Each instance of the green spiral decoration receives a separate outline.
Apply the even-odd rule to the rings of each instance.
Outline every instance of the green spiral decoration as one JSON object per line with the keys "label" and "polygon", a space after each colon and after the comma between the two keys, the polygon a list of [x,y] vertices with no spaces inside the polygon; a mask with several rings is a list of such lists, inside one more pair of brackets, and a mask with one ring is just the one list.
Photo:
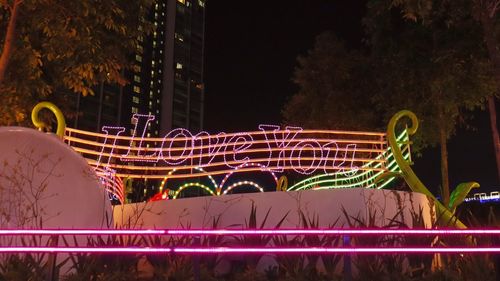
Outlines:
{"label": "green spiral decoration", "polygon": [[36,105],[33,109],[31,114],[31,118],[33,123],[36,128],[40,129],[44,129],[48,127],[48,125],[46,124],[38,118],[38,114],[40,110],[46,108],[53,112],[56,117],[57,123],[57,127],[56,134],[63,139],[66,126],[65,119],[61,111],[57,106],[50,102],[46,102],[41,102]]}
{"label": "green spiral decoration", "polygon": [[[402,175],[412,191],[422,193],[426,195],[434,201],[438,215],[438,221],[443,224],[453,226],[459,228],[467,228],[465,224],[460,221],[453,213],[453,212],[442,204],[428,189],[421,181],[414,172],[407,161],[404,158],[401,150],[396,140],[396,126],[401,118],[406,117],[411,120],[411,126],[407,130],[409,135],[415,134],[418,128],[418,120],[415,114],[408,110],[402,110],[394,115],[389,122],[387,130],[387,138],[395,159],[401,170]],[[471,185],[478,186],[478,183],[465,183]]]}

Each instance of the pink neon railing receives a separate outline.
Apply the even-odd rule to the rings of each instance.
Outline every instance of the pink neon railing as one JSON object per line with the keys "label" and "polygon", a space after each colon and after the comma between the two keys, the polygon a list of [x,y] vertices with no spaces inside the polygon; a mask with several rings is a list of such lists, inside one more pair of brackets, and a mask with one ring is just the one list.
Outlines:
{"label": "pink neon railing", "polygon": [[[91,253],[159,253],[210,254],[251,253],[273,253],[277,254],[294,253],[342,254],[363,253],[378,253],[383,254],[410,253],[500,253],[500,247],[496,245],[484,247],[472,247],[468,246],[456,247],[433,247],[429,246],[399,247],[185,247],[181,246],[169,247],[80,247],[4,246],[0,246],[0,253],[47,252],[57,253],[68,252]],[[108,230],[86,229],[0,229],[0,235],[9,236],[37,235],[42,236],[85,235],[185,235],[194,237],[216,235],[329,235],[348,236],[371,235],[410,235],[414,236],[439,235],[446,236],[453,235],[464,236],[477,235],[500,236],[500,229],[258,229],[254,230],[250,229],[204,229],[116,229]]]}
{"label": "pink neon railing", "polygon": [[314,253],[323,254],[349,254],[358,253],[399,254],[403,253],[412,254],[452,253],[456,254],[469,253],[500,253],[500,247],[452,247],[448,248],[442,247],[389,247],[385,248],[381,247],[364,248],[360,247],[338,247],[340,248],[314,247],[281,248],[259,247],[261,248],[240,247],[236,248],[226,247],[178,247],[162,248],[140,247],[0,247],[0,253],[44,253],[48,252],[53,253],[154,253],[158,254],[167,253],[200,254],[220,254],[243,253],[266,253],[283,254],[287,253],[292,254]]}
{"label": "pink neon railing", "polygon": [[190,235],[194,236],[217,235],[500,235],[500,228],[484,229],[448,229],[444,228],[440,229],[385,229],[381,228],[379,229],[0,229],[0,235],[95,235]]}

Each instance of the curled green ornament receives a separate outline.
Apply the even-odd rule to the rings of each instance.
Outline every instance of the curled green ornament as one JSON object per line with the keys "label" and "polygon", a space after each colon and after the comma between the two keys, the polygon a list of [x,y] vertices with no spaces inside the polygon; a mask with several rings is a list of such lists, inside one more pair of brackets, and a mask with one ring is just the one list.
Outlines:
{"label": "curled green ornament", "polygon": [[408,110],[402,110],[394,115],[389,122],[387,130],[387,138],[394,157],[401,170],[401,174],[412,191],[425,194],[432,200],[434,201],[438,215],[438,220],[443,224],[461,228],[467,228],[453,213],[453,212],[442,204],[428,189],[420,180],[411,168],[409,163],[405,160],[396,139],[396,126],[401,118],[406,117],[411,120],[411,125],[407,130],[409,135],[415,134],[418,128],[418,120],[415,114]]}
{"label": "curled green ornament", "polygon": [[39,111],[45,108],[48,109],[53,112],[56,117],[57,123],[57,127],[56,134],[60,137],[62,138],[64,136],[64,132],[66,127],[65,119],[61,111],[57,106],[50,102],[41,102],[36,105],[33,109],[31,114],[31,118],[33,123],[35,127],[41,130],[44,129],[48,128],[48,125],[42,121],[38,118]]}

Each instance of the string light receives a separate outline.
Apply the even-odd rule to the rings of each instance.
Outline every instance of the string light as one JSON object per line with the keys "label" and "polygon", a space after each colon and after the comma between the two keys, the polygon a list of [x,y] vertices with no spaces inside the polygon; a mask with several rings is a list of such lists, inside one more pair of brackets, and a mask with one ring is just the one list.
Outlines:
{"label": "string light", "polygon": [[[78,138],[74,136],[68,138],[78,151],[86,155],[99,154],[99,160],[105,156],[116,159],[110,162],[109,167],[117,171],[118,176],[142,177],[144,173],[140,171],[135,176],[123,173],[122,170],[132,171],[136,170],[149,171],[171,171],[175,166],[187,170],[197,167],[214,168],[219,169],[224,165],[227,171],[244,163],[258,163],[267,167],[273,171],[293,170],[305,174],[311,174],[321,166],[330,163],[340,162],[337,158],[338,153],[330,153],[331,148],[321,144],[331,145],[331,139],[305,139],[297,137],[300,131],[301,135],[305,131],[300,129],[280,131],[276,125],[272,131],[264,134],[266,140],[255,140],[251,133],[226,134],[222,133],[215,136],[208,136],[206,132],[193,136],[186,129],[177,129],[170,132],[162,141],[162,146],[151,148],[152,154],[144,155],[144,142],[151,139],[141,138],[138,148],[133,146],[117,146],[115,141],[111,150],[126,150],[126,158],[117,159],[116,153],[106,153],[103,148],[100,154],[79,146]],[[381,154],[381,149],[360,148],[356,145],[348,144],[341,148],[335,141],[336,150],[345,150],[344,156],[352,152],[352,159],[348,160],[342,159],[341,164],[330,167],[321,167],[325,170],[340,169],[349,169],[356,166],[353,162],[372,162],[374,158],[355,158],[357,151]],[[147,162],[157,162],[160,158],[168,165],[125,165],[118,162],[125,159],[128,161],[139,162],[143,160]],[[254,157],[266,152],[270,155],[266,158]],[[95,165],[100,165],[99,161],[88,160]],[[307,151],[312,157],[302,155]],[[158,159],[152,160],[152,155],[157,155]],[[193,165],[184,165],[187,160]],[[238,158],[239,153],[245,156],[242,158]],[[232,135],[231,139],[227,140],[227,135]],[[209,144],[207,147],[204,140],[208,140]],[[366,142],[366,140],[351,140],[355,141]],[[195,173],[192,177],[200,176]],[[280,138],[280,133],[285,138]],[[135,151],[134,155],[130,151]],[[324,157],[328,155],[330,159]],[[106,146],[110,144],[102,144]]]}
{"label": "string light", "polygon": [[177,190],[176,190],[173,196],[173,199],[176,199],[182,190],[183,190],[189,187],[199,187],[207,191],[210,195],[215,196],[216,194],[208,187],[202,184],[198,183],[187,183],[183,185]]}
{"label": "string light", "polygon": [[8,236],[21,235],[43,235],[47,236],[60,235],[189,235],[197,236],[202,235],[297,235],[378,235],[422,235],[424,236],[435,235],[500,235],[500,229],[491,228],[478,229],[480,228],[460,229],[449,228],[435,229],[395,229],[381,228],[371,229],[365,228],[359,229],[355,228],[319,229],[312,229],[309,228],[305,229],[0,229],[0,235]]}
{"label": "string light", "polygon": [[[311,178],[293,186],[287,190],[297,190],[313,187],[321,189],[333,184],[344,187],[367,186],[374,187],[374,179],[384,172],[398,170],[387,147],[385,133],[324,130],[305,130],[299,127],[282,127],[275,125],[260,125],[258,131],[231,133],[220,133],[212,135],[204,131],[193,135],[189,130],[178,128],[169,132],[162,138],[145,138],[148,124],[155,119],[153,115],[135,114],[133,118],[135,125],[132,137],[122,136],[126,128],[105,126],[102,134],[67,128],[65,139],[95,167],[107,189],[123,202],[124,196],[122,178],[162,179],[160,190],[162,191],[168,179],[182,179],[209,176],[212,187],[191,184],[183,188],[195,186],[206,190],[215,195],[226,194],[225,185],[229,177],[235,173],[256,172],[266,171],[271,173],[276,183],[278,179],[274,173],[288,171],[306,175],[311,175],[320,170],[326,174]],[[217,175],[225,175],[219,186],[212,177]],[[389,183],[392,178],[376,187],[382,187]],[[93,151],[92,146],[99,148]]]}
{"label": "string light", "polygon": [[234,188],[240,186],[247,185],[255,187],[255,188],[261,192],[264,192],[264,189],[256,183],[251,181],[242,181],[235,183],[229,186],[223,193],[224,195],[226,194]]}
{"label": "string light", "polygon": [[343,248],[339,247],[327,248],[329,247],[304,247],[288,248],[258,247],[240,247],[236,248],[226,247],[208,247],[204,248],[186,247],[158,248],[152,247],[0,247],[0,253],[140,253],[161,254],[165,253],[192,254],[216,254],[249,253],[298,254],[311,253],[338,254],[397,254],[401,253],[406,254],[422,254],[426,253],[430,254],[441,253],[459,254],[466,253],[500,253],[500,247],[452,247],[448,248],[440,247],[389,247],[385,248],[381,247],[372,248],[350,247]]}
{"label": "string light", "polygon": [[[359,168],[362,172],[355,175],[346,175],[340,171],[335,173],[328,173],[314,176],[301,181],[288,188],[287,191],[297,190],[301,190],[315,187],[315,189],[346,188],[358,187],[375,188],[383,188],[395,179],[392,178],[378,185],[374,182],[376,178],[384,173],[384,169],[378,171],[365,169],[364,166]],[[388,147],[385,152],[377,156],[376,159],[386,158],[388,162],[385,166],[386,171],[395,172],[399,170],[396,162],[391,153]],[[376,168],[382,168],[383,162],[369,162],[364,165]],[[397,138],[398,142],[403,143],[408,137],[405,130]],[[408,160],[410,156],[408,149],[403,149],[404,158]]]}

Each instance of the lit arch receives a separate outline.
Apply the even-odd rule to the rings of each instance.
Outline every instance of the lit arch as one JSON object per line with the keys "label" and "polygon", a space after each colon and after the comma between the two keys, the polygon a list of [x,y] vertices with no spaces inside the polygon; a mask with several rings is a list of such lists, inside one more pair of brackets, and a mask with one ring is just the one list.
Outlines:
{"label": "lit arch", "polygon": [[261,192],[264,192],[264,190],[261,186],[254,182],[250,181],[242,181],[235,183],[229,186],[228,187],[222,194],[225,195],[230,191],[235,188],[240,186],[247,185],[255,187],[255,188]]}
{"label": "lit arch", "polygon": [[172,199],[176,199],[177,197],[180,193],[183,190],[190,187],[199,187],[203,189],[209,193],[209,194],[213,196],[217,195],[207,186],[199,183],[187,183],[179,187],[179,189],[175,191],[174,196],[173,194]]}

